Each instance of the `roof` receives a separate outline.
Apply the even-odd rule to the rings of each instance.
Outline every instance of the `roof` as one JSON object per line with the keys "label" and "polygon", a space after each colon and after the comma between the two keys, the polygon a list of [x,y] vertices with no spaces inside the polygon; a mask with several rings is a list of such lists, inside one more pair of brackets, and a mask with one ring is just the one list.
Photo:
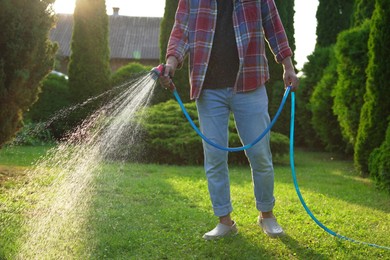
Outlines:
{"label": "roof", "polygon": [[[111,58],[124,59],[159,59],[159,43],[160,25],[162,18],[158,17],[134,17],[118,15],[111,15],[109,18],[109,32],[110,54]],[[58,20],[55,28],[52,29],[50,33],[50,39],[54,42],[59,42],[59,55],[69,57],[71,52],[70,46],[73,28],[73,14],[58,14]]]}

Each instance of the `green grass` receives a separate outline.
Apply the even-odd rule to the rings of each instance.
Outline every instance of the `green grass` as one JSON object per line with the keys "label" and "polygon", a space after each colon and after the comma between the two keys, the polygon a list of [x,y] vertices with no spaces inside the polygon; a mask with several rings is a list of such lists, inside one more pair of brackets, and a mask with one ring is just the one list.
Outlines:
{"label": "green grass", "polygon": [[[207,184],[202,167],[192,166],[183,167],[159,165],[119,164],[107,164],[95,180],[95,194],[89,209],[87,226],[81,234],[85,236],[74,241],[83,241],[72,254],[74,259],[390,259],[390,251],[384,250],[340,240],[329,235],[315,224],[305,212],[299,201],[292,182],[288,158],[275,166],[275,191],[276,201],[275,214],[288,235],[278,239],[271,239],[264,234],[256,224],[257,212],[255,208],[250,172],[248,167],[231,167],[231,188],[234,210],[232,215],[240,230],[237,236],[216,241],[204,241],[201,236],[216,225],[217,221],[212,212],[207,190]],[[372,182],[354,175],[352,162],[331,158],[331,154],[299,151],[295,155],[297,175],[302,194],[307,204],[317,218],[335,232],[354,239],[390,247],[390,198],[388,194],[376,190]],[[17,178],[3,179],[0,185],[0,217],[0,257],[12,259],[18,248],[18,238],[22,231],[20,227],[24,211],[32,207],[26,192],[19,192],[27,176],[22,175]],[[10,150],[0,150],[0,169],[12,171],[29,165],[29,163],[11,155],[25,152],[28,159],[44,153],[44,149],[31,149],[15,147]]]}

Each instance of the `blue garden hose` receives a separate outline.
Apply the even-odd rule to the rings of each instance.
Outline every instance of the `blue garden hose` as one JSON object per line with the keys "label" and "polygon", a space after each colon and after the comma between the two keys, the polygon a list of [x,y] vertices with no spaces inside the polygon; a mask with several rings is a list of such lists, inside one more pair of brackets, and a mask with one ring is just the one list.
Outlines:
{"label": "blue garden hose", "polygon": [[[314,222],[320,227],[324,230],[331,235],[343,240],[346,240],[355,243],[369,246],[386,250],[390,250],[390,247],[355,240],[339,234],[333,231],[327,227],[317,219],[308,207],[305,202],[299,188],[298,184],[295,170],[294,153],[294,132],[295,110],[295,93],[291,91],[291,110],[290,133],[290,161],[292,176],[294,184],[295,189],[301,203],[307,213]],[[281,103],[276,114],[267,128],[252,143],[239,147],[229,148],[231,147],[224,147],[217,144],[208,139],[198,128],[193,121],[186,110],[176,89],[177,88],[173,88],[172,91],[183,113],[193,128],[196,132],[204,141],[218,149],[226,151],[233,152],[241,151],[249,149],[262,139],[270,130],[273,126],[278,118],[284,106],[291,89],[291,87],[287,87],[286,89]]]}
{"label": "blue garden hose", "polygon": [[308,207],[305,202],[299,188],[296,175],[294,157],[294,132],[295,110],[295,93],[291,91],[291,109],[290,132],[290,161],[291,171],[295,189],[301,203],[307,213],[315,223],[323,229],[328,233],[340,239],[360,244],[367,245],[372,247],[390,250],[390,247],[378,245],[376,244],[364,242],[352,239],[345,236],[339,234],[333,231],[327,227],[317,219]]}
{"label": "blue garden hose", "polygon": [[287,99],[288,95],[290,91],[290,87],[288,87],[285,91],[282,101],[277,111],[277,112],[269,125],[253,142],[245,145],[241,147],[233,147],[233,148],[221,146],[220,145],[215,143],[210,140],[205,136],[203,134],[194,123],[185,108],[176,89],[173,90],[173,94],[175,97],[183,113],[191,125],[192,127],[201,138],[206,142],[214,147],[219,149],[222,150],[230,152],[236,152],[246,150],[252,147],[262,139],[270,130],[273,126],[277,120],[282,111]]}

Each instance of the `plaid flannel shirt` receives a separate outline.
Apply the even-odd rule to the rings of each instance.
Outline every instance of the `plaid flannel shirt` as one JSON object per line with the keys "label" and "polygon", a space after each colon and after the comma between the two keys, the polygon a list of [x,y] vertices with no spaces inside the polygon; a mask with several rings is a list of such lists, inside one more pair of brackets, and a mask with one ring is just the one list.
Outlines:
{"label": "plaid flannel shirt", "polygon": [[[269,78],[268,63],[265,52],[265,40],[266,38],[277,62],[280,62],[287,57],[291,56],[292,52],[289,46],[287,37],[275,4],[273,0],[234,0],[233,23],[235,32],[240,64],[234,88],[235,92],[241,92],[250,91],[265,84]],[[168,44],[166,58],[173,55],[179,62],[180,68],[186,55],[189,52],[191,99],[195,99],[199,97],[201,92],[207,69],[212,47],[217,15],[217,5],[216,0],[179,0],[178,8],[176,12],[175,21]]]}

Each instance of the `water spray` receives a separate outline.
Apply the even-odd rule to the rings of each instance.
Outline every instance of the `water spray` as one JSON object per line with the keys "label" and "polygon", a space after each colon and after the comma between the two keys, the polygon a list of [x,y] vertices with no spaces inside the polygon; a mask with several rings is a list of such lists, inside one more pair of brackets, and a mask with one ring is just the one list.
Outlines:
{"label": "water spray", "polygon": [[[106,168],[106,162],[135,159],[141,156],[142,151],[134,148],[138,142],[137,137],[141,129],[136,117],[143,116],[144,109],[149,103],[152,97],[151,93],[156,85],[156,81],[152,79],[148,73],[143,73],[143,75],[120,86],[121,91],[105,92],[109,94],[113,93],[112,98],[95,111],[72,131],[57,145],[48,151],[46,155],[40,158],[27,173],[30,179],[20,191],[22,196],[30,196],[35,205],[27,211],[23,227],[24,233],[20,239],[20,245],[15,259],[75,259],[75,255],[83,249],[84,243],[88,236],[86,228],[89,221],[89,210],[93,208],[93,198],[96,192],[95,180]],[[88,259],[90,256],[87,251],[80,259]],[[94,98],[100,98],[100,95]]]}
{"label": "water spray", "polygon": [[[299,188],[296,175],[294,157],[294,132],[295,110],[295,93],[291,91],[291,110],[290,133],[290,165],[295,189],[299,199],[306,212],[315,223],[325,231],[331,235],[343,240],[349,241],[355,243],[369,246],[386,250],[390,250],[390,247],[356,240],[339,234],[335,232],[327,227],[317,219],[308,207],[305,202]],[[173,93],[183,113],[193,128],[204,141],[218,149],[231,152],[242,151],[250,148],[264,137],[270,130],[278,118],[284,106],[291,89],[291,86],[287,87],[278,110],[270,124],[259,137],[249,144],[241,147],[232,148],[228,147],[224,147],[212,142],[200,131],[191,118],[185,108],[181,99],[171,78],[169,78],[170,82],[167,88]],[[157,81],[161,77],[164,75],[165,67],[164,63],[152,69],[150,73],[153,79]]]}

